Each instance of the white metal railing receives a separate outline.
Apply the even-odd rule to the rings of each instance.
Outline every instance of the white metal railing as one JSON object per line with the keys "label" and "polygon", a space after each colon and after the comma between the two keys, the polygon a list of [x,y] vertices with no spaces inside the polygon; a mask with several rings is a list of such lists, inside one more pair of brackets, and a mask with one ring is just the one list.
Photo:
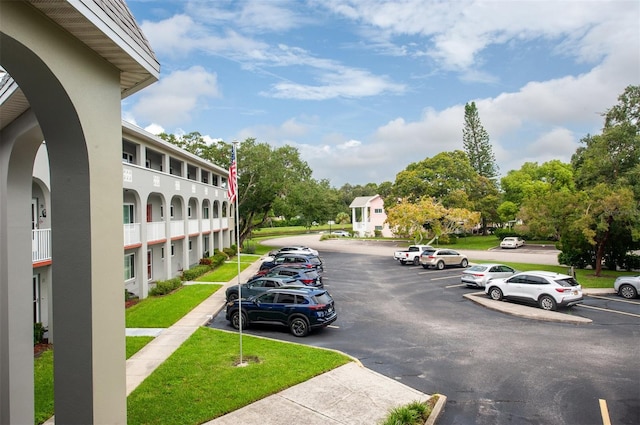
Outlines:
{"label": "white metal railing", "polygon": [[39,262],[49,260],[51,260],[51,229],[36,229],[32,231],[32,262]]}
{"label": "white metal railing", "polygon": [[174,220],[170,222],[170,235],[173,239],[173,237],[184,236],[184,221],[182,220]]}
{"label": "white metal railing", "polygon": [[197,219],[190,219],[188,222],[188,234],[193,235],[191,234],[196,234],[200,232],[199,227],[199,220]]}
{"label": "white metal railing", "polygon": [[123,225],[124,235],[124,245],[127,246],[136,244],[141,243],[141,228],[140,223],[128,223]]}
{"label": "white metal railing", "polygon": [[147,222],[147,241],[153,241],[162,240],[166,238],[166,231],[165,222]]}

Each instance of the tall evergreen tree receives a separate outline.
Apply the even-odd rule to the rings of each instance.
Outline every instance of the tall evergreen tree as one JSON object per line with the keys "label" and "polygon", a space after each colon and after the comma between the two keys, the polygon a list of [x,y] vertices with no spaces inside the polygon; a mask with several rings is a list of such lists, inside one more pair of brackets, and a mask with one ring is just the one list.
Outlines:
{"label": "tall evergreen tree", "polygon": [[494,179],[498,174],[498,169],[489,139],[489,135],[482,125],[479,116],[475,102],[465,104],[465,124],[463,130],[463,143],[464,149],[474,170],[481,176],[490,179]]}

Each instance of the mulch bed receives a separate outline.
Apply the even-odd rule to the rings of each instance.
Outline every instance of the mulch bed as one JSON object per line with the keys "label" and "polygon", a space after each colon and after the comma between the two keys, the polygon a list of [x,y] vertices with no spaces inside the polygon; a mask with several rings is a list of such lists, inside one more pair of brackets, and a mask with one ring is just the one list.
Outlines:
{"label": "mulch bed", "polygon": [[48,343],[39,343],[34,345],[34,358],[38,358],[41,354],[48,350],[53,348],[53,345]]}

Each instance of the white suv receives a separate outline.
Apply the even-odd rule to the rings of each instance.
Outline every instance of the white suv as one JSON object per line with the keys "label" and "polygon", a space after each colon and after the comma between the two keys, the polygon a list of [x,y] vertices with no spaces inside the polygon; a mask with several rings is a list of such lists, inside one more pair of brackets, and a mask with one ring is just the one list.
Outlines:
{"label": "white suv", "polygon": [[512,299],[536,304],[544,310],[556,310],[558,306],[572,306],[583,301],[582,287],[572,276],[544,271],[529,271],[518,273],[506,279],[497,279],[488,281],[484,291],[492,300]]}

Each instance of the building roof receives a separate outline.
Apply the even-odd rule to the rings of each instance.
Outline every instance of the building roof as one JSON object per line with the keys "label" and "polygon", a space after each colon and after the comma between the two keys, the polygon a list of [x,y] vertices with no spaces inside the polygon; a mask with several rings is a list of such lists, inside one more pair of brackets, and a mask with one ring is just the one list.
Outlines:
{"label": "building roof", "polygon": [[377,195],[370,196],[356,197],[352,202],[349,207],[352,208],[366,207],[369,203],[369,202],[378,197],[380,196],[376,194]]}

